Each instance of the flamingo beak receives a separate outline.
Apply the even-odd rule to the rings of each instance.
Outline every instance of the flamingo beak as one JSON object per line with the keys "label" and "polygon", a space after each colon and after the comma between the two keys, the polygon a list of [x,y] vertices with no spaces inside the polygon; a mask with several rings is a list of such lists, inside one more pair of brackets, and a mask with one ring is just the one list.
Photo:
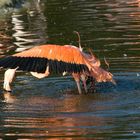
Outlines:
{"label": "flamingo beak", "polygon": [[113,79],[111,79],[111,82],[115,85],[117,85],[116,81]]}

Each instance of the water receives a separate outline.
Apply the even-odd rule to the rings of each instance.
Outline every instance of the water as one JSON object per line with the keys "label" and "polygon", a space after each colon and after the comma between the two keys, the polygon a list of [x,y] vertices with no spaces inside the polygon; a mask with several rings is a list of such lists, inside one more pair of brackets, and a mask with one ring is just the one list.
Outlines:
{"label": "water", "polygon": [[35,0],[32,0],[25,3],[22,8],[5,10],[1,9],[0,22],[0,57],[22,51],[32,47],[35,45],[48,43],[59,44],[69,44],[78,45],[78,41],[77,36],[72,32],[76,30],[81,34],[81,42],[84,49],[92,48],[94,52],[100,59],[102,63],[102,67],[107,68],[104,62],[104,57],[107,59],[110,65],[110,70],[114,75],[117,85],[115,86],[109,83],[101,84],[96,84],[96,93],[92,93],[85,95],[78,95],[75,83],[70,76],[64,77],[55,76],[40,80],[36,79],[27,73],[17,73],[17,78],[13,85],[13,93],[8,93],[3,91],[2,86],[4,70],[0,71],[0,136],[1,139],[71,139],[91,139],[106,140],[111,139],[124,140],[140,140],[140,134],[140,56],[140,4],[139,0],[99,0],[93,1],[75,0],[65,1],[63,0],[43,1],[38,5]]}

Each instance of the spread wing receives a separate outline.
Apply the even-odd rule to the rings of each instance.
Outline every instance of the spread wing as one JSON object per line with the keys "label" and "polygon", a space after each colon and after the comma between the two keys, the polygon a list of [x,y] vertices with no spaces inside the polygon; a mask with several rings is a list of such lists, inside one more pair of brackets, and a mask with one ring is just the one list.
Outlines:
{"label": "spread wing", "polygon": [[43,46],[38,46],[28,50],[15,54],[14,55],[5,57],[0,59],[0,67],[7,68],[12,68],[12,69],[16,68],[19,70],[26,71],[30,71],[34,72],[43,73],[45,72],[47,66],[49,66],[49,71],[52,72],[57,73],[61,73],[65,71],[70,72],[80,72],[88,70],[87,66],[85,65],[84,60],[82,53],[77,47],[69,45],[62,46],[58,45],[41,45]]}

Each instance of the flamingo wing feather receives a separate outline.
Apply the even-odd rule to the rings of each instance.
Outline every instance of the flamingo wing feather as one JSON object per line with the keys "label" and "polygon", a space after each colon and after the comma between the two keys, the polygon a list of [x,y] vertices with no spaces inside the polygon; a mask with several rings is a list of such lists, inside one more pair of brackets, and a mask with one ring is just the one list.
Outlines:
{"label": "flamingo wing feather", "polygon": [[70,72],[79,72],[84,71],[88,69],[84,62],[82,52],[77,48],[73,46],[69,45],[62,46],[58,45],[41,45],[43,46],[38,46],[22,52],[14,54],[14,55],[6,57],[0,59],[0,67],[7,68],[17,68],[18,70],[27,71],[31,71],[40,73],[44,73],[46,69],[47,66],[49,66],[49,71],[52,71],[56,73],[61,73],[65,71]]}

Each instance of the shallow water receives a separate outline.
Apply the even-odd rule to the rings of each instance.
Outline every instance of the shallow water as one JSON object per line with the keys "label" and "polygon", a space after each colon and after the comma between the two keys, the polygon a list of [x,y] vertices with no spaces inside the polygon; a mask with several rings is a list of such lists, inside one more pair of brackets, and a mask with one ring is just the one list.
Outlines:
{"label": "shallow water", "polygon": [[140,2],[137,0],[113,0],[79,1],[71,0],[67,2],[63,0],[43,1],[38,5],[35,0],[27,2],[22,8],[17,9],[1,10],[0,23],[0,34],[5,36],[0,36],[0,43],[4,45],[0,45],[0,57],[24,50],[38,44],[50,43],[57,44],[72,44],[78,46],[77,37],[73,32],[75,30],[79,32],[81,36],[81,42],[84,49],[92,48],[102,62],[102,67],[107,68],[104,63],[104,57],[107,59],[110,65],[110,70],[114,75],[117,85],[115,86],[109,83],[96,84],[96,92],[82,95],[78,95],[75,83],[70,76],[63,77],[55,76],[40,80],[36,79],[27,73],[17,73],[16,81],[13,84],[13,92],[11,93],[4,92],[2,89],[3,76],[4,72],[3,69],[0,73],[0,138],[7,139],[81,139],[92,139],[105,140],[109,139],[126,140],[131,139],[140,140],[140,64],[140,33]]}

